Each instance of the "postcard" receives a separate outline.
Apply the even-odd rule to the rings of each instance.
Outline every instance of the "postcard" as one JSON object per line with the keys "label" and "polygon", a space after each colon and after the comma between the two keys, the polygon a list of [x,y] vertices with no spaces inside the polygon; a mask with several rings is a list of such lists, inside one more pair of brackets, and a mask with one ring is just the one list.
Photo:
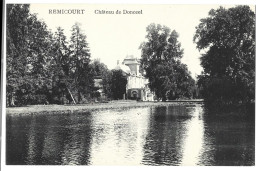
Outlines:
{"label": "postcard", "polygon": [[2,145],[1,164],[4,170],[8,170],[15,166],[23,167],[28,166],[55,166],[80,166],[84,168],[88,166],[256,166],[255,149],[256,144],[255,123],[255,89],[256,15],[255,4],[179,4],[89,3],[36,3],[32,2],[28,3],[6,2],[5,6],[4,45],[3,50]]}

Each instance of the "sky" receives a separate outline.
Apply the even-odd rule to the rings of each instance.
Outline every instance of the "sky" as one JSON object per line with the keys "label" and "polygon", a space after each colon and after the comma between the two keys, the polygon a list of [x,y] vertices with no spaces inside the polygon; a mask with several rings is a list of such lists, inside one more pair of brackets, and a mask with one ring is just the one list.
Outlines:
{"label": "sky", "polygon": [[[199,58],[202,52],[199,52],[196,48],[196,44],[192,41],[196,30],[196,26],[200,23],[200,19],[207,17],[210,10],[219,8],[219,5],[162,5],[155,4],[145,5],[134,5],[132,4],[124,5],[106,4],[108,5],[96,4],[31,4],[30,9],[31,13],[37,13],[38,19],[44,20],[50,30],[51,29],[53,33],[58,26],[62,27],[69,41],[72,25],[76,22],[81,23],[81,27],[84,33],[86,34],[90,49],[92,59],[98,59],[107,65],[109,69],[115,68],[118,60],[122,61],[128,55],[134,55],[134,57],[140,58],[141,56],[140,44],[145,41],[146,31],[147,26],[152,23],[164,25],[179,33],[179,41],[184,51],[182,62],[186,64],[193,77],[201,73],[202,69]],[[85,10],[84,14],[49,14],[49,11],[54,9],[83,9]],[[120,10],[138,11],[142,10],[142,14],[95,14],[95,10],[115,11]],[[225,5],[226,9],[235,5]]]}

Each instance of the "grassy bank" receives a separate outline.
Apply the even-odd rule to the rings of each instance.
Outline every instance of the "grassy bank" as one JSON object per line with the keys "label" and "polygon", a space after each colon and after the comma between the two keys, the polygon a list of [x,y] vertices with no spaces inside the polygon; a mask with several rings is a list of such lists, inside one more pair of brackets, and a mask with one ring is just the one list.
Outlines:
{"label": "grassy bank", "polygon": [[101,110],[111,109],[124,108],[139,107],[160,106],[178,105],[191,104],[188,102],[144,102],[130,101],[111,101],[113,102],[105,103],[99,103],[87,104],[67,105],[34,105],[22,107],[11,107],[6,109],[6,113],[9,114],[30,114],[38,112],[66,112],[86,111]]}

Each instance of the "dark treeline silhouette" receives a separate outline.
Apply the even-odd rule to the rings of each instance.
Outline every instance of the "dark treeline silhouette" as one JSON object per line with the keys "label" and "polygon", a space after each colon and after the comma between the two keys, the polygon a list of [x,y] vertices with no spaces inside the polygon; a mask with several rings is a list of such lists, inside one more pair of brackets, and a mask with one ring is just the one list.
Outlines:
{"label": "dark treeline silhouette", "polygon": [[[186,65],[181,62],[183,55],[183,50],[178,40],[178,34],[175,30],[171,31],[169,27],[153,24],[148,25],[146,39],[141,45],[141,72],[149,81],[149,87],[155,94],[158,99],[166,100],[199,98],[203,97],[209,104],[246,104],[254,102],[255,96],[255,13],[247,6],[239,6],[227,9],[221,7],[216,10],[210,10],[209,17],[202,19],[196,30],[194,40],[198,49],[207,51],[201,57],[201,64],[204,70],[198,77],[198,83],[193,79]],[[6,72],[6,78],[7,82],[6,89],[7,106],[17,106],[35,104],[87,103],[101,97],[100,86],[107,99],[122,99],[126,90],[127,78],[122,71],[108,69],[106,65],[97,60],[92,60],[86,36],[82,30],[80,23],[76,23],[72,26],[70,38],[66,37],[62,28],[58,27],[54,33],[48,29],[44,21],[39,20],[35,14],[29,12],[30,4],[7,4],[7,22],[6,41],[7,45]],[[97,85],[95,80],[100,80]]]}
{"label": "dark treeline silhouette", "polygon": [[208,51],[201,56],[201,64],[204,70],[202,74],[198,76],[198,83],[201,89],[202,94],[207,103],[217,105],[237,105],[254,103],[255,97],[255,13],[251,10],[249,6],[237,6],[237,7],[226,9],[222,7],[216,10],[212,9],[209,13],[209,17],[202,19],[200,23],[196,28],[196,32],[194,38],[194,42],[196,43],[199,50],[205,50]]}

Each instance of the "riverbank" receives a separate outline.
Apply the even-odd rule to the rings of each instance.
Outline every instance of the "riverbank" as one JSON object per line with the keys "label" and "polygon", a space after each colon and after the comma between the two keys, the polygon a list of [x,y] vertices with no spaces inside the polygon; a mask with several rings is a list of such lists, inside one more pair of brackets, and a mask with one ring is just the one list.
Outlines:
{"label": "riverbank", "polygon": [[[29,114],[41,112],[61,112],[65,113],[70,112],[80,112],[98,110],[116,109],[121,108],[143,107],[156,106],[160,106],[181,105],[190,105],[194,103],[194,101],[191,102],[187,101],[183,101],[177,102],[179,101],[163,102],[147,102],[127,101],[112,101],[108,103],[95,103],[87,104],[67,105],[34,105],[22,107],[11,107],[6,109],[6,114]],[[199,102],[201,101],[196,101]]]}

